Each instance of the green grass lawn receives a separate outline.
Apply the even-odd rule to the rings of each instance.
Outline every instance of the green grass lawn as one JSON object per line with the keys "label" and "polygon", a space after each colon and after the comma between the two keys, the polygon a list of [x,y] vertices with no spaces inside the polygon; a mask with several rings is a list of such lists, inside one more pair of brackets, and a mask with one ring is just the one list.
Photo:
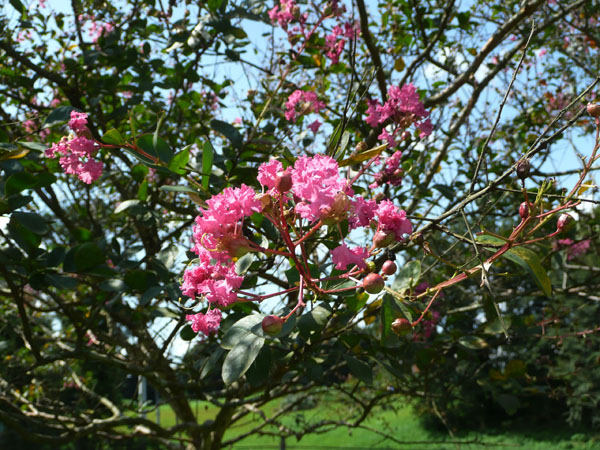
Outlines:
{"label": "green grass lawn", "polygon": [[[588,433],[557,426],[533,427],[523,423],[516,430],[514,425],[504,427],[500,424],[497,429],[483,432],[466,432],[452,438],[443,432],[427,431],[414,412],[408,405],[396,411],[388,410],[379,410],[365,424],[371,427],[391,434],[397,439],[407,443],[402,445],[382,437],[368,430],[339,427],[321,434],[306,435],[299,440],[293,437],[286,439],[286,449],[366,449],[370,448],[439,449],[461,449],[520,448],[529,450],[556,449],[600,449],[600,433]],[[282,421],[293,429],[297,420],[313,423],[324,418],[331,418],[345,412],[343,403],[336,403],[326,406],[322,403],[318,407],[291,414]],[[241,449],[279,449],[280,438],[254,435],[226,448]],[[225,440],[236,437],[260,423],[258,415],[250,414],[245,419],[231,427],[226,433]],[[209,404],[197,401],[193,406],[200,423],[215,418],[218,409]],[[162,426],[172,426],[175,422],[174,415],[168,406],[162,406],[160,412]],[[278,405],[270,404],[263,409],[267,415]]]}

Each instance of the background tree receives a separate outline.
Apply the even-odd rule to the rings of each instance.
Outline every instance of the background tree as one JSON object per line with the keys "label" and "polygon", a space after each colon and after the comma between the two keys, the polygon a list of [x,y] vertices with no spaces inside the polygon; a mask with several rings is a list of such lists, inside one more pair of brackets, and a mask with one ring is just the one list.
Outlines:
{"label": "background tree", "polygon": [[[145,437],[158,445],[217,449],[257,433],[291,436],[322,432],[337,426],[360,427],[375,407],[396,402],[398,394],[416,398],[451,430],[486,405],[498,405],[507,413],[539,414],[540,398],[561,411],[567,404],[569,421],[598,420],[593,412],[598,401],[597,284],[598,225],[591,198],[581,198],[593,184],[598,122],[586,112],[586,102],[598,100],[598,4],[596,0],[456,3],[452,1],[311,4],[211,1],[207,3],[136,1],[115,5],[77,0],[64,12],[43,1],[29,5],[13,0],[2,10],[0,44],[2,212],[0,259],[1,336],[0,421],[31,439],[56,444],[94,437],[116,441]],[[407,212],[414,232],[371,258],[377,273],[391,254],[397,254],[398,277],[377,295],[351,290],[317,296],[295,311],[303,282],[298,269],[279,253],[290,244],[258,213],[244,221],[239,235],[270,253],[250,253],[236,262],[245,279],[239,290],[268,297],[279,289],[290,293],[280,302],[238,302],[223,312],[219,331],[197,339],[186,318],[207,304],[184,297],[180,289],[185,266],[197,256],[190,253],[193,220],[211,197],[244,184],[260,191],[257,168],[274,157],[290,168],[304,155],[328,155],[353,174],[365,172],[351,187],[366,200],[388,198]],[[313,278],[337,276],[328,254],[340,244],[339,229],[348,241],[364,246],[374,232],[347,234],[348,223],[342,218],[306,239]],[[177,415],[178,424],[166,429],[143,415],[152,408],[124,397],[120,389],[127,375],[145,378]],[[324,393],[337,392],[353,405],[346,416],[288,426],[281,417]],[[290,399],[250,431],[225,437],[226,431],[268,403],[283,397]],[[68,124],[81,142],[80,159],[59,162]],[[205,400],[219,408],[214,421],[197,423],[191,400]],[[264,315],[290,316],[281,333],[271,336],[260,328]],[[583,158],[572,168],[553,170],[557,156],[572,149]],[[557,228],[558,215],[577,207],[577,226]],[[195,344],[182,358],[183,339]]]}

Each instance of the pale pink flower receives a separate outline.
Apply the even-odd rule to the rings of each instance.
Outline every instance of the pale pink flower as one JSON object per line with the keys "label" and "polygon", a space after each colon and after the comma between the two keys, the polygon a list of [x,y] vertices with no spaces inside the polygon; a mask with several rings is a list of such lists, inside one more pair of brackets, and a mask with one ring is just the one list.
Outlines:
{"label": "pale pink flower", "polygon": [[369,257],[369,253],[367,249],[362,247],[355,247],[351,249],[344,243],[332,250],[332,260],[335,265],[335,268],[339,270],[345,270],[348,265],[355,265],[362,269],[366,269],[366,264],[365,260]]}
{"label": "pale pink flower", "polygon": [[412,233],[412,225],[406,217],[406,212],[396,207],[391,201],[386,199],[381,202],[375,211],[378,221],[378,230],[387,232],[391,231],[395,233],[395,238],[398,242],[404,240],[404,235]]}
{"label": "pale pink flower", "polygon": [[[311,91],[296,90],[289,96],[285,106],[286,106],[285,116],[287,120],[294,122],[297,117],[297,113],[303,114],[311,111],[317,113],[326,107],[325,103],[318,100],[317,94],[315,92]],[[299,106],[299,112],[297,110]]]}
{"label": "pale pink flower", "polygon": [[[347,188],[347,181],[339,176],[339,170],[337,162],[333,158],[322,155],[316,155],[312,157],[302,156],[296,160],[292,173],[292,191],[301,201],[296,204],[295,210],[302,217],[312,221],[327,217],[333,213],[338,216],[344,212],[339,210],[344,207],[344,198],[349,192]],[[352,205],[348,200],[346,210]]]}
{"label": "pale pink flower", "polygon": [[280,161],[273,159],[268,162],[264,163],[259,166],[257,179],[261,185],[265,186],[269,189],[274,189],[276,179],[278,172],[283,171],[283,167]]}

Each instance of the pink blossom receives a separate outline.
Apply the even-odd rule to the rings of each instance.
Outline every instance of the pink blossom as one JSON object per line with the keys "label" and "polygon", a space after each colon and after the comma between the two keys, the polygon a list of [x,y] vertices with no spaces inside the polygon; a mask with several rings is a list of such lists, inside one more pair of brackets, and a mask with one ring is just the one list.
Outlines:
{"label": "pink blossom", "polygon": [[564,239],[559,239],[558,244],[567,248],[567,260],[569,261],[574,259],[584,254],[588,251],[591,244],[591,239],[586,239],[576,243],[572,239],[566,238]]}
{"label": "pink blossom", "polygon": [[274,189],[277,173],[283,171],[283,167],[280,161],[272,159],[268,162],[264,163],[259,166],[257,179],[261,185],[265,186],[269,189]]}
{"label": "pink blossom", "polygon": [[349,225],[350,229],[354,229],[358,227],[368,226],[370,222],[374,217],[377,206],[376,201],[371,199],[367,201],[361,196],[356,196],[353,200],[352,209],[352,213],[349,218]]}
{"label": "pink blossom", "polygon": [[50,148],[45,150],[45,155],[50,158],[55,158],[60,155],[59,162],[65,173],[77,175],[80,180],[88,184],[98,179],[102,175],[103,162],[92,159],[94,155],[98,150],[96,142],[83,136],[77,136],[70,138],[64,136],[58,143],[54,143]]}
{"label": "pink blossom", "polygon": [[219,327],[222,317],[222,312],[218,309],[209,310],[206,314],[200,313],[193,315],[186,315],[186,320],[192,322],[191,325],[193,331],[197,333],[202,333],[206,336],[209,336],[211,334],[216,334]]}
{"label": "pink blossom", "polygon": [[378,230],[387,232],[391,231],[395,233],[395,238],[398,242],[403,240],[403,235],[412,233],[412,225],[406,217],[406,212],[396,207],[391,201],[386,199],[381,202],[375,211],[379,223],[378,226]]}
{"label": "pink blossom", "polygon": [[318,119],[308,125],[308,127],[312,132],[316,134],[322,124]]}
{"label": "pink blossom", "polygon": [[[285,116],[288,121],[294,122],[297,117],[297,113],[303,114],[310,111],[318,113],[322,109],[326,107],[325,103],[318,100],[317,94],[315,92],[311,91],[296,90],[289,96],[285,106],[286,106]],[[297,106],[301,107],[299,111],[297,111]]]}
{"label": "pink blossom", "polygon": [[325,44],[326,56],[331,59],[333,65],[334,64],[338,63],[340,55],[344,48],[346,41],[343,37],[345,30],[339,26],[335,26],[330,34],[325,37]]}
{"label": "pink blossom", "polygon": [[387,158],[381,171],[375,175],[375,181],[369,187],[373,189],[386,183],[396,187],[402,183],[402,170],[400,167],[400,160],[403,154],[399,151],[396,151],[391,157]]}
{"label": "pink blossom", "polygon": [[191,250],[199,255],[208,250],[214,259],[224,261],[243,254],[250,250],[247,239],[241,233],[241,222],[244,218],[262,210],[262,205],[254,190],[244,184],[239,188],[227,188],[207,201],[208,209],[201,211],[201,215],[195,218],[194,233],[195,246]]}
{"label": "pink blossom", "polygon": [[337,163],[333,158],[322,155],[316,155],[312,157],[302,156],[296,160],[292,173],[292,191],[301,201],[296,204],[296,212],[302,217],[313,221],[322,218],[343,215],[351,205],[349,201],[345,202],[347,191],[347,182],[339,176]]}
{"label": "pink blossom", "polygon": [[388,148],[391,149],[397,146],[397,143],[395,139],[394,140],[394,135],[390,135],[386,129],[383,129],[379,136],[378,137],[379,140],[386,141],[388,144]]}
{"label": "pink blossom", "polygon": [[235,272],[235,265],[232,261],[229,265],[218,263],[214,264],[212,263],[208,252],[202,252],[200,256],[198,265],[184,272],[184,281],[181,286],[181,290],[183,294],[191,298],[196,298],[197,295],[204,296],[209,303],[216,304],[223,307],[227,307],[237,301],[237,295],[235,290],[239,289],[244,279]]}
{"label": "pink blossom", "polygon": [[36,125],[34,121],[30,119],[23,122],[23,126],[26,132],[29,133],[33,133],[35,130]]}
{"label": "pink blossom", "polygon": [[351,249],[344,243],[332,250],[332,260],[335,265],[335,268],[339,270],[345,270],[348,265],[355,265],[362,269],[366,269],[366,264],[365,260],[369,257],[369,253],[367,249],[362,247],[355,247]]}
{"label": "pink blossom", "polygon": [[273,24],[277,23],[285,30],[287,29],[288,25],[294,18],[293,13],[294,7],[296,7],[296,4],[294,0],[280,0],[280,4],[269,10],[268,14]]}
{"label": "pink blossom", "polygon": [[88,115],[85,113],[81,113],[73,110],[70,114],[71,119],[68,124],[71,129],[77,133],[84,131],[87,127],[87,123]]}
{"label": "pink blossom", "polygon": [[394,126],[392,133],[388,133],[385,129],[379,137],[388,141],[390,146],[394,146],[396,141],[393,139],[402,131],[414,124],[421,131],[420,136],[424,137],[431,134],[433,128],[431,122],[428,118],[429,112],[425,110],[423,103],[420,100],[416,87],[411,83],[401,87],[391,86],[388,90],[387,94],[388,100],[382,105],[375,100],[368,100],[367,117],[365,121],[374,128],[387,122],[391,121]]}

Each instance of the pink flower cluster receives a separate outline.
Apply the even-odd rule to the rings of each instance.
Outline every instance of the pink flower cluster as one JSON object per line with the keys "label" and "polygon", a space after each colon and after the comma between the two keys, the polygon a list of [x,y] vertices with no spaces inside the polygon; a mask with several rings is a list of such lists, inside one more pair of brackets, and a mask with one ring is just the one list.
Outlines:
{"label": "pink flower cluster", "polygon": [[326,56],[331,60],[332,64],[338,63],[340,55],[344,48],[346,43],[346,39],[354,39],[358,33],[358,24],[345,23],[343,27],[338,25],[333,28],[331,33],[325,37],[325,44]]}
{"label": "pink flower cluster", "polygon": [[589,249],[591,243],[591,239],[586,239],[576,243],[570,238],[560,239],[559,238],[558,243],[561,246],[566,247],[567,253],[567,260],[569,261],[574,259],[586,253]]}
{"label": "pink flower cluster", "polygon": [[[396,187],[402,183],[402,170],[400,167],[400,162],[402,155],[401,151],[396,151],[388,158],[383,163],[383,167],[381,171],[375,174],[375,181],[368,186],[372,189],[374,189],[386,183]],[[381,159],[375,163],[378,164],[382,164]]]}
{"label": "pink flower cluster", "polygon": [[[263,206],[252,188],[243,185],[239,188],[227,188],[207,201],[208,209],[202,210],[200,215],[196,218],[193,230],[194,245],[192,251],[198,255],[198,264],[184,271],[184,280],[181,286],[182,293],[189,297],[203,296],[210,304],[227,308],[238,300],[236,290],[240,288],[244,278],[236,273],[234,259],[252,250],[250,243],[242,234],[242,226],[244,218],[262,210]],[[220,311],[186,317],[192,321],[192,329],[201,331],[207,335],[217,330],[220,320]]]}
{"label": "pink flower cluster", "polygon": [[372,100],[368,101],[368,117],[364,120],[374,128],[389,121],[393,122],[393,128],[391,134],[384,130],[378,138],[387,140],[391,148],[396,145],[395,139],[397,135],[413,124],[420,130],[420,137],[428,136],[432,131],[433,127],[431,122],[428,118],[429,112],[425,110],[423,103],[420,100],[415,86],[411,82],[401,88],[394,86],[390,87],[387,94],[388,100],[382,105],[376,100]]}
{"label": "pink flower cluster", "polygon": [[45,150],[45,155],[50,158],[55,158],[60,155],[59,162],[65,173],[77,175],[80,180],[88,184],[90,184],[101,176],[103,165],[101,161],[96,161],[93,157],[99,148],[94,140],[88,139],[89,131],[87,128],[87,114],[72,111],[69,126],[71,130],[75,132],[75,136],[64,136],[58,143],[54,143],[51,148]]}
{"label": "pink flower cluster", "polygon": [[[301,14],[298,6],[294,0],[280,0],[278,5],[277,5],[268,12],[269,17],[273,24],[277,24],[287,31],[288,37],[292,38],[293,34],[304,30],[304,25],[308,18],[308,14],[306,13]],[[292,21],[296,21],[300,24],[288,30],[288,26]]]}
{"label": "pink flower cluster", "polygon": [[317,94],[315,92],[311,91],[296,90],[289,96],[285,106],[286,106],[285,116],[288,121],[294,122],[298,116],[298,112],[300,115],[310,111],[318,113],[318,112],[326,107],[325,103],[318,100]]}
{"label": "pink flower cluster", "polygon": [[218,309],[209,310],[206,314],[200,313],[193,315],[186,315],[186,320],[191,322],[191,326],[193,331],[197,333],[202,333],[206,336],[216,333],[220,325],[222,317],[221,311]]}
{"label": "pink flower cluster", "polygon": [[[401,241],[412,232],[412,226],[405,213],[388,200],[384,200],[378,205],[375,200],[366,200],[362,197],[354,194],[347,181],[340,176],[337,162],[329,156],[315,155],[314,157],[302,156],[297,159],[293,167],[287,170],[291,175],[292,184],[291,189],[295,203],[294,210],[299,216],[312,222],[320,220],[324,223],[333,224],[348,219],[350,229],[370,226],[373,220],[377,219],[377,230],[387,234],[394,233],[393,240]],[[359,247],[349,248],[344,243],[332,251],[333,262],[340,271],[350,265],[355,265],[362,269],[366,267],[365,261],[370,255],[366,248]],[[269,196],[278,194],[275,188],[277,177],[286,172],[279,161],[272,160],[259,166],[258,181],[267,188]]]}

